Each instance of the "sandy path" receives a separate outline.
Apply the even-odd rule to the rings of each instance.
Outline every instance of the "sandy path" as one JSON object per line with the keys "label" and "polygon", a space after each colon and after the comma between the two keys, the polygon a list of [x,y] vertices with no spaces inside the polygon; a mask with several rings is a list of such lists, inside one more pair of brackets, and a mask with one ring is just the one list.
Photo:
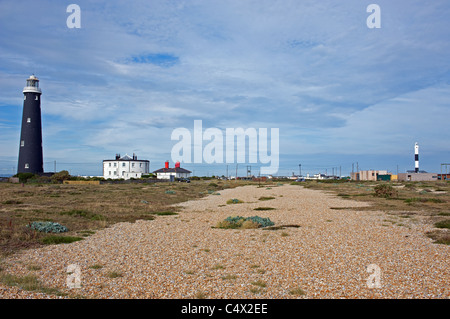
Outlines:
{"label": "sandy path", "polygon": [[[358,207],[366,204],[342,199],[323,192],[305,189],[298,186],[285,185],[269,189],[252,186],[223,190],[219,194],[184,203],[182,212],[177,216],[160,216],[152,221],[138,221],[134,223],[120,223],[99,232],[82,241],[66,245],[57,245],[26,251],[7,260],[3,266],[7,272],[18,275],[35,274],[45,285],[90,298],[195,298],[199,293],[208,298],[448,298],[450,294],[449,246],[433,244],[423,233],[431,227],[413,220],[404,221],[404,227],[384,222],[387,215],[381,212],[330,209],[330,207]],[[251,229],[241,230],[217,229],[210,227],[231,215],[269,217],[276,225],[295,224],[302,227],[276,230]],[[81,288],[67,289],[67,267],[70,263],[78,265],[81,272]],[[3,286],[0,290],[0,298],[42,298],[43,294],[34,294]],[[368,288],[368,278],[375,275],[366,270],[371,263],[379,268],[380,288]],[[230,198],[239,198],[246,203],[225,205]],[[260,206],[277,208],[269,211],[254,211]],[[260,196],[274,196],[274,200],[258,201]],[[306,295],[290,294],[299,287]],[[30,271],[28,265],[38,265],[42,269]],[[110,272],[120,273],[120,277],[110,278]],[[92,269],[92,265],[102,265],[100,269]]]}

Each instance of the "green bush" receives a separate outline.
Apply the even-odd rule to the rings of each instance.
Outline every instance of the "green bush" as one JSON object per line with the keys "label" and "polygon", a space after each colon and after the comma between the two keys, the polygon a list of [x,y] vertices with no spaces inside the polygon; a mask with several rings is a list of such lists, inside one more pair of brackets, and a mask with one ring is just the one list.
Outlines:
{"label": "green bush", "polygon": [[243,203],[243,201],[238,199],[231,199],[226,202],[228,204],[234,204]]}
{"label": "green bush", "polygon": [[54,182],[61,182],[65,180],[69,180],[71,177],[68,171],[67,170],[63,170],[59,172],[54,174],[51,176],[51,180]]}
{"label": "green bush", "polygon": [[257,216],[246,217],[236,216],[229,216],[224,220],[220,222],[215,226],[218,228],[229,228],[233,229],[242,228],[256,228],[263,227],[272,226],[275,224],[268,218],[264,218]]}
{"label": "green bush", "polygon": [[374,189],[375,193],[374,196],[379,197],[390,198],[394,197],[398,197],[398,193],[391,185],[383,184],[379,184],[381,185],[377,185]]}
{"label": "green bush", "polygon": [[17,173],[19,174],[14,175],[14,177],[18,177],[20,182],[22,183],[26,183],[29,179],[40,177],[32,173]]}

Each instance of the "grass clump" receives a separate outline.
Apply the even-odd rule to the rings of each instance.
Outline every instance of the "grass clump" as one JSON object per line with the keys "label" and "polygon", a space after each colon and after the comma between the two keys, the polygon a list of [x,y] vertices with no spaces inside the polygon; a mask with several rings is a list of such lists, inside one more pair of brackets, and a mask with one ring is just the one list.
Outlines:
{"label": "grass clump", "polygon": [[433,225],[437,228],[443,228],[450,229],[450,219],[446,220],[445,220],[438,222],[437,222]]}
{"label": "grass clump", "polygon": [[178,213],[171,211],[162,211],[160,212],[153,212],[152,214],[158,215],[161,216],[176,215],[178,215]]}
{"label": "grass clump", "polygon": [[88,268],[95,269],[99,269],[103,268],[103,265],[97,264],[95,264],[93,265]]}
{"label": "grass clump", "polygon": [[444,203],[445,201],[438,198],[420,198],[415,197],[411,198],[405,199],[405,203],[410,204],[419,202],[422,203],[430,202],[433,203]]}
{"label": "grass clump", "polygon": [[54,244],[63,244],[70,243],[84,239],[82,237],[66,236],[62,236],[52,235],[50,236],[49,236],[42,238],[42,243],[47,245]]}
{"label": "grass clump", "polygon": [[258,199],[261,201],[265,201],[275,199],[275,197],[269,196],[263,196]]}
{"label": "grass clump", "polygon": [[236,204],[243,203],[243,201],[238,199],[230,199],[225,203],[230,204]]}
{"label": "grass clump", "polygon": [[306,293],[300,288],[294,288],[296,289],[292,289],[288,292],[292,295],[298,295],[296,296],[302,295],[306,295]]}
{"label": "grass clump", "polygon": [[251,282],[251,284],[259,287],[264,288],[266,287],[266,283],[260,280],[256,280],[258,281]]}
{"label": "grass clump", "polygon": [[0,282],[5,285],[10,286],[15,286],[27,291],[34,291],[61,296],[64,296],[68,294],[62,293],[56,289],[43,286],[36,276],[29,275],[22,277],[15,276],[10,274],[2,274],[0,277]]}
{"label": "grass clump", "polygon": [[275,208],[271,207],[256,207],[258,208],[254,208],[254,210],[259,211],[275,210]]}
{"label": "grass clump", "polygon": [[111,271],[113,272],[109,272],[107,275],[108,277],[113,279],[116,278],[122,277],[124,275],[120,272],[116,271]]}

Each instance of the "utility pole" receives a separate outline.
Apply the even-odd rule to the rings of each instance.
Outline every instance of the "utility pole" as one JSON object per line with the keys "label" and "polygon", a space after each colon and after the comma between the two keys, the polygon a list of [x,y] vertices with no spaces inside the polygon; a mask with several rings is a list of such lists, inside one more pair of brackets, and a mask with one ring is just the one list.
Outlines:
{"label": "utility pole", "polygon": [[236,171],[235,180],[237,183],[237,176],[238,168],[238,164],[236,164]]}
{"label": "utility pole", "polygon": [[54,162],[54,171],[56,174],[56,159]]}
{"label": "utility pole", "polygon": [[301,169],[301,164],[299,164],[299,177],[302,176]]}

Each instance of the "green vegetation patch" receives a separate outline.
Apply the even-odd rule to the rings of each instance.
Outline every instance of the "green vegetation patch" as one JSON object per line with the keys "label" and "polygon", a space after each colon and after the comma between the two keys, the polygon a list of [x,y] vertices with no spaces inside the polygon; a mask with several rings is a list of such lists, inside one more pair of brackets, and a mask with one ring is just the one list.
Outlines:
{"label": "green vegetation patch", "polygon": [[178,215],[178,213],[171,211],[162,211],[160,212],[154,212],[150,213],[153,214],[161,216],[176,215]]}
{"label": "green vegetation patch", "polygon": [[263,196],[258,199],[261,201],[265,201],[275,199],[275,197],[271,196],[269,196],[265,197],[267,196]]}
{"label": "green vegetation patch", "polygon": [[268,218],[264,218],[257,216],[246,217],[236,216],[230,216],[216,225],[217,228],[232,229],[246,229],[272,226],[275,224]]}
{"label": "green vegetation patch", "polygon": [[230,199],[229,201],[228,199],[226,203],[229,204],[236,204],[243,203],[243,201],[238,199]]}
{"label": "green vegetation patch", "polygon": [[26,226],[29,227],[40,232],[51,233],[59,233],[66,232],[68,231],[67,227],[55,222],[48,222],[50,221],[44,222],[35,221]]}
{"label": "green vegetation patch", "polygon": [[275,210],[275,208],[271,207],[256,207],[258,208],[254,208],[254,210],[259,211]]}
{"label": "green vegetation patch", "polygon": [[61,296],[64,296],[68,294],[62,293],[56,289],[43,286],[41,282],[35,277],[37,276],[29,275],[22,277],[15,276],[10,274],[2,274],[0,277],[0,282],[5,285],[10,286],[15,286],[27,291],[34,291]]}
{"label": "green vegetation patch", "polygon": [[450,219],[446,220],[445,220],[438,222],[437,222],[433,225],[437,228],[443,228],[450,229]]}
{"label": "green vegetation patch", "polygon": [[43,238],[41,239],[42,243],[47,245],[54,244],[63,244],[70,243],[84,239],[81,237],[67,236],[63,236],[51,235]]}
{"label": "green vegetation patch", "polygon": [[421,198],[413,197],[415,198],[411,198],[405,199],[405,203],[411,204],[414,203],[424,203],[428,202],[435,203],[445,203],[445,201],[441,199],[437,198]]}

